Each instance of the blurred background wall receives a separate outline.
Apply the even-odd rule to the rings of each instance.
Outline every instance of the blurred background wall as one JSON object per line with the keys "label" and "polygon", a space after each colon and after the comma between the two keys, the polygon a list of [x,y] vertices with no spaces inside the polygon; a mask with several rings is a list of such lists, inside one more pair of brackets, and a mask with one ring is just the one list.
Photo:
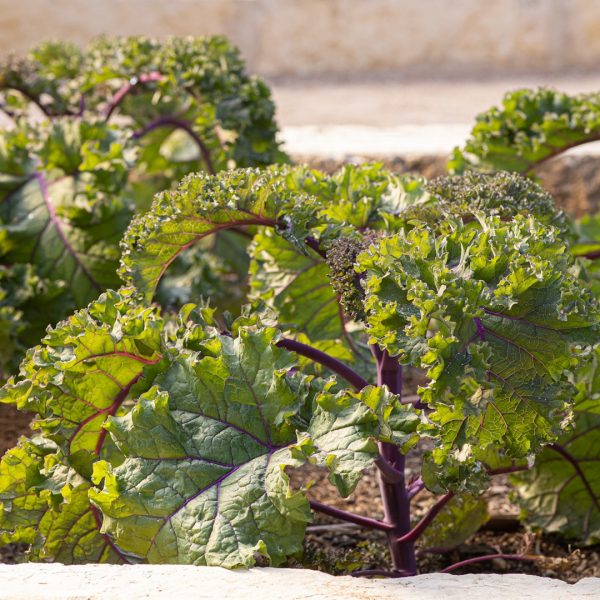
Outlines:
{"label": "blurred background wall", "polygon": [[498,74],[559,73],[596,69],[600,59],[600,0],[100,0],[0,0],[0,54],[10,50],[22,51],[49,37],[84,43],[95,35],[108,32],[115,34],[177,35],[224,34],[240,47],[251,69],[272,78],[387,74],[391,72],[416,76],[449,75],[473,76]]}

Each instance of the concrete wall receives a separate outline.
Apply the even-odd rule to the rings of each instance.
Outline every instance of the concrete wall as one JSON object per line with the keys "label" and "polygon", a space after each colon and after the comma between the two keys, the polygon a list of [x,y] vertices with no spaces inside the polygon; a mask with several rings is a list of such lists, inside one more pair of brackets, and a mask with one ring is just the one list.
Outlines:
{"label": "concrete wall", "polygon": [[466,75],[520,73],[536,71],[546,73],[598,69],[600,58],[600,0],[0,0],[0,53],[11,49],[22,51],[41,40],[51,37],[83,42],[100,33],[124,34],[179,35],[220,33],[229,36],[242,50],[252,69],[266,76],[308,76],[332,74],[367,74],[393,72],[423,75],[457,74]]}

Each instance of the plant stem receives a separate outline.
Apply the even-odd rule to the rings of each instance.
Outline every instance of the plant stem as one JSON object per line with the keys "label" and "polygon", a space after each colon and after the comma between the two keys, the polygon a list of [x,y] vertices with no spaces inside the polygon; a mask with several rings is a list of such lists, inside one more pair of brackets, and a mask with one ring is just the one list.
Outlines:
{"label": "plant stem", "polygon": [[215,171],[210,154],[208,149],[198,134],[193,129],[187,121],[171,116],[163,116],[152,121],[139,130],[133,133],[133,138],[138,139],[150,132],[158,128],[165,127],[172,127],[183,130],[191,137],[198,147],[207,170],[211,174],[215,174]]}
{"label": "plant stem", "polygon": [[315,501],[311,500],[310,505],[313,510],[323,513],[338,519],[359,525],[363,527],[380,530],[387,532],[391,530],[392,526],[382,521],[346,511]]}
{"label": "plant stem", "polygon": [[600,140],[600,134],[595,133],[587,138],[570,143],[561,147],[555,147],[554,150],[544,157],[536,161],[531,162],[528,166],[522,173],[524,175],[528,175],[533,171],[541,164],[575,147]]}
{"label": "plant stem", "polygon": [[414,481],[407,486],[407,491],[409,499],[411,500],[419,493],[424,489],[425,489],[425,485],[420,476]]}
{"label": "plant stem", "polygon": [[423,532],[435,518],[446,504],[453,496],[454,492],[448,492],[438,500],[416,526],[403,536],[396,541],[401,543],[411,541],[415,541]]}
{"label": "plant stem", "polygon": [[117,91],[107,106],[104,113],[106,122],[109,120],[115,110],[123,100],[134,88],[140,84],[161,81],[164,77],[160,72],[151,72],[139,76],[133,77]]}
{"label": "plant stem", "polygon": [[538,558],[534,557],[515,554],[509,554],[497,553],[499,554],[494,554],[476,557],[458,562],[451,565],[440,571],[442,573],[450,573],[462,567],[495,559],[500,559],[527,562],[534,562]]}
{"label": "plant stem", "polygon": [[398,471],[391,465],[380,456],[375,460],[375,464],[379,471],[381,476],[389,483],[398,483],[404,480],[404,475],[402,472]]}
{"label": "plant stem", "polygon": [[488,469],[487,473],[489,476],[493,476],[505,474],[509,474],[519,472],[530,470],[530,467],[525,465],[521,466],[514,465],[516,466],[501,467],[496,469]]}
{"label": "plant stem", "polygon": [[594,260],[600,258],[600,250],[594,250],[586,253],[580,254],[574,254],[575,258],[585,258],[590,260]]}
{"label": "plant stem", "polygon": [[[384,508],[385,522],[390,524],[392,528],[387,534],[394,571],[410,574],[416,574],[417,570],[414,544],[412,540],[398,541],[411,530],[410,521],[410,503],[404,477],[405,467],[405,456],[401,454],[397,446],[389,443],[379,442],[380,458],[402,476],[395,482],[389,482],[379,473],[379,484]],[[378,386],[387,386],[390,392],[401,395],[402,390],[402,371],[398,360],[392,357],[385,351],[380,350],[377,346],[372,346],[372,351],[377,363]]]}
{"label": "plant stem", "polygon": [[340,361],[329,355],[309,345],[288,338],[284,338],[275,344],[285,349],[306,357],[338,374],[359,391],[370,384],[352,369]]}

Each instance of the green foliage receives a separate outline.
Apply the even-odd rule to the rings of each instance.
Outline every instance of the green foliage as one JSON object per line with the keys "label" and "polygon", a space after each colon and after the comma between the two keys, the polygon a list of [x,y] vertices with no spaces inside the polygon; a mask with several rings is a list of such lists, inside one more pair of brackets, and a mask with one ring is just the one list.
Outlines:
{"label": "green foliage", "polygon": [[[71,44],[58,42],[46,43],[34,49],[24,58],[10,56],[0,68],[0,88],[3,92],[3,106],[15,116],[26,115],[31,103],[37,104],[49,116],[79,115],[83,107],[84,114],[111,116],[114,111],[127,120],[123,123],[133,129],[142,128],[157,117],[174,116],[190,124],[206,145],[215,171],[226,168],[229,160],[238,166],[266,165],[286,159],[275,143],[274,107],[268,87],[260,80],[247,74],[239,52],[222,37],[192,38],[172,38],[163,42],[139,36],[124,38],[99,38],[83,50]],[[174,127],[167,127],[167,135],[153,136],[143,153],[147,167],[158,172],[177,160],[170,160],[166,153],[183,155],[181,140],[169,139]],[[196,147],[186,162],[196,162],[201,158]],[[133,90],[116,103],[117,95],[129,88]],[[170,177],[180,179],[186,171],[175,170]]]}
{"label": "green foliage", "polygon": [[532,469],[514,476],[517,496],[522,508],[523,517],[531,527],[561,534],[568,538],[577,540],[587,544],[597,544],[600,540],[600,471],[597,464],[600,460],[600,404],[598,395],[600,388],[600,350],[596,348],[594,359],[586,369],[580,370],[578,384],[579,392],[576,399],[574,427],[560,437],[557,443],[547,448],[538,456]]}
{"label": "green foliage", "polygon": [[[0,253],[4,265],[2,270],[0,304],[7,314],[3,324],[10,342],[2,348],[2,370],[14,371],[23,350],[41,337],[48,323],[57,321],[94,298],[105,288],[117,286],[119,282],[116,272],[119,258],[118,242],[132,215],[132,206],[123,192],[126,184],[128,166],[125,157],[125,143],[117,130],[102,123],[60,120],[40,126],[30,127],[21,121],[18,128],[5,133],[0,148],[0,178],[3,183],[0,189]],[[19,324],[16,328],[10,325],[16,318]]]}
{"label": "green foliage", "polygon": [[568,378],[578,364],[575,348],[594,342],[598,312],[594,298],[582,290],[579,281],[570,275],[571,260],[557,230],[518,215],[509,223],[480,215],[478,225],[447,219],[442,226],[421,224],[409,231],[386,239],[358,258],[360,269],[366,272],[365,282],[368,329],[372,339],[405,362],[428,369],[429,385],[421,391],[421,397],[434,411],[430,416],[438,446],[433,455],[438,463],[450,455],[467,462],[472,456],[472,448],[484,449],[491,444],[501,444],[515,457],[523,457],[557,436],[564,418],[563,410],[574,388]]}
{"label": "green foliage", "polygon": [[[479,494],[488,485],[492,469],[541,457],[570,427],[575,395],[590,394],[600,307],[570,251],[571,234],[563,216],[537,184],[507,173],[431,181],[391,175],[376,164],[345,168],[331,176],[301,167],[274,167],[188,175],[176,189],[157,195],[149,212],[135,218],[124,237],[121,273],[131,287],[104,295],[50,332],[41,345],[30,351],[18,377],[4,387],[1,398],[36,413],[37,436],[6,456],[23,467],[1,469],[0,528],[4,541],[23,539],[32,545],[31,557],[64,558],[72,539],[83,555],[135,562],[171,562],[232,567],[282,563],[301,551],[305,527],[312,517],[306,489],[291,489],[288,470],[308,463],[324,468],[342,497],[353,492],[365,469],[376,463],[392,479],[396,466],[378,447],[405,455],[423,438],[433,448],[423,459],[421,479],[433,493],[456,492],[424,543],[449,548],[467,538],[486,518]],[[249,248],[249,305],[236,316],[215,308],[185,306],[177,316],[150,304],[178,258],[194,249],[200,262],[212,253],[211,236],[224,234],[252,239]],[[183,288],[166,291],[181,301],[188,293],[227,298],[228,281],[204,278],[196,289],[176,270],[172,280]],[[400,362],[427,370],[418,405],[401,403]],[[89,548],[78,537],[77,514],[90,532]],[[56,547],[57,532],[71,525],[66,547]]]}
{"label": "green foliage", "polygon": [[[134,212],[143,211],[154,192],[171,187],[186,174],[201,167],[211,172],[237,165],[262,165],[286,160],[275,139],[274,109],[268,88],[258,79],[248,76],[238,52],[222,38],[173,39],[163,42],[140,37],[96,40],[85,51],[65,43],[45,43],[22,58],[10,57],[0,68],[0,106],[15,119],[12,127],[0,133],[0,340],[4,340],[0,354],[1,378],[15,371],[25,349],[39,341],[48,323],[55,323],[92,300],[103,290],[121,284],[116,272],[120,255],[118,244]],[[161,299],[166,306],[180,306],[200,289],[205,294],[215,291],[215,279],[228,278],[233,282],[226,294],[236,309],[242,299],[233,292],[247,271],[245,252],[247,240],[235,244],[223,237],[203,253],[183,255],[161,287]],[[42,119],[27,119],[37,109],[42,111]],[[226,257],[221,249],[224,244],[230,249]],[[118,126],[109,123],[117,117]]]}
{"label": "green foliage", "polygon": [[488,521],[487,501],[481,497],[467,493],[453,496],[443,508],[436,518],[426,530],[420,542],[423,548],[434,548],[441,551],[449,550],[463,543],[483,525]]}
{"label": "green foliage", "polygon": [[597,140],[600,135],[600,96],[596,93],[571,96],[551,89],[521,89],[505,95],[500,108],[495,107],[477,117],[477,121],[464,148],[455,150],[449,165],[450,172],[461,173],[468,169],[487,171],[503,170],[529,174],[539,164],[575,146]]}
{"label": "green foliage", "polygon": [[[304,491],[290,491],[286,468],[308,461],[328,469],[332,481],[345,496],[353,490],[363,470],[372,463],[377,453],[376,439],[400,438],[405,446],[414,443],[415,413],[400,410],[397,398],[380,388],[367,388],[358,394],[344,390],[332,379],[319,379],[296,372],[296,356],[277,346],[281,334],[275,328],[239,325],[236,336],[222,335],[212,324],[211,312],[184,308],[174,329],[169,327],[154,308],[141,307],[132,291],[109,292],[49,332],[42,345],[29,352],[20,378],[4,387],[2,399],[38,413],[34,428],[41,434],[7,453],[0,465],[0,528],[3,542],[24,541],[32,544],[32,557],[72,562],[107,560],[216,564],[231,567],[252,565],[260,554],[275,564],[301,549],[305,524],[312,518]],[[388,424],[390,413],[395,412],[395,433]]]}

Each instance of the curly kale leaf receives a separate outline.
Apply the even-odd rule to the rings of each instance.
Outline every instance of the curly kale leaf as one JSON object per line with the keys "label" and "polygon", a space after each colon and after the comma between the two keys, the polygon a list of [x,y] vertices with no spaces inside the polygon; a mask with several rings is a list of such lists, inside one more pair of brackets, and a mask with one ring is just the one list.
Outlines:
{"label": "curly kale leaf", "polygon": [[117,243],[132,214],[131,207],[124,194],[129,166],[124,157],[124,142],[116,130],[103,124],[88,123],[76,120],[61,120],[50,124],[29,126],[22,121],[16,129],[4,132],[0,145],[0,257],[3,264],[0,280],[0,307],[6,315],[2,328],[10,328],[10,320],[18,314],[22,325],[13,336],[15,356],[8,356],[2,361],[11,371],[23,348],[38,341],[49,322],[56,322],[73,310],[86,304],[108,287],[117,285],[119,281],[116,272],[119,256]]}
{"label": "curly kale leaf", "polygon": [[3,388],[3,398],[36,413],[39,436],[8,452],[0,466],[0,541],[21,541],[31,544],[30,555],[33,560],[163,562],[249,566],[262,556],[276,565],[301,549],[305,525],[312,517],[304,490],[291,491],[286,469],[309,461],[327,469],[341,494],[349,494],[377,454],[377,440],[395,440],[406,449],[415,443],[418,416],[411,407],[401,407],[397,397],[380,388],[365,388],[361,393],[344,390],[334,381],[304,375],[297,370],[297,356],[278,345],[282,334],[272,327],[238,324],[233,335],[221,334],[211,323],[211,310],[183,309],[177,323],[165,323],[154,309],[140,305],[132,291],[109,292],[50,332],[40,347],[29,353],[20,377]]}
{"label": "curly kale leaf", "polygon": [[598,466],[600,459],[600,369],[599,365],[600,349],[596,348],[593,360],[577,372],[577,392],[574,417],[574,426],[564,433],[555,444],[549,446],[538,455],[532,469],[514,475],[513,480],[525,523],[534,528],[559,533],[568,538],[575,539],[585,544],[592,544],[600,542],[600,476]]}
{"label": "curly kale leaf", "polygon": [[387,395],[372,403],[370,390],[355,394],[327,392],[330,382],[321,393],[306,377],[290,371],[296,358],[276,346],[277,330],[266,329],[240,332],[238,337],[217,336],[207,341],[203,353],[179,357],[126,417],[110,419],[107,428],[126,459],[116,468],[102,462],[96,466],[94,479],[103,486],[90,496],[106,517],[104,529],[114,534],[118,547],[147,561],[217,565],[229,567],[253,565],[260,554],[275,564],[301,550],[305,525],[312,518],[304,492],[290,492],[286,469],[310,460],[327,468],[341,493],[349,494],[378,451],[374,439],[384,435],[384,418],[390,411],[395,397]]}
{"label": "curly kale leaf", "polygon": [[285,180],[287,168],[271,168],[263,171],[248,169],[208,176],[200,173],[187,177],[174,192],[164,192],[156,197],[149,212],[135,219],[129,228],[122,243],[123,252],[121,273],[125,280],[134,284],[150,298],[159,281],[171,263],[187,249],[197,244],[207,237],[223,230],[251,226],[268,226],[275,227],[291,240],[306,234],[303,226],[298,226],[299,232],[287,227],[286,215],[293,212],[300,214],[311,211],[306,196],[290,193]]}
{"label": "curly kale leaf", "polygon": [[542,222],[556,226],[566,234],[568,230],[566,216],[562,210],[558,210],[552,197],[539,184],[516,174],[508,172],[499,172],[491,174],[469,171],[460,176],[439,177],[425,184],[425,189],[430,193],[440,206],[456,215],[462,215],[464,221],[472,219],[474,214],[481,213],[490,216],[498,216],[505,220],[510,219],[517,215],[532,215]]}
{"label": "curly kale leaf", "polygon": [[548,532],[555,532],[589,545],[600,542],[600,470],[597,465],[600,460],[600,415],[596,412],[577,412],[575,418],[576,428],[562,436],[556,444],[551,445],[538,455],[533,468],[521,474],[513,476],[519,502],[522,509],[522,517],[529,526]]}
{"label": "curly kale leaf", "polygon": [[140,36],[96,39],[84,51],[68,43],[46,43],[30,51],[25,58],[11,57],[0,68],[0,92],[5,110],[15,117],[27,115],[30,103],[36,104],[47,116],[84,115],[111,117],[117,113],[128,128],[144,135],[143,151],[140,160],[148,174],[153,174],[160,190],[197,167],[200,160],[208,170],[220,170],[232,166],[262,166],[288,160],[276,141],[277,128],[269,89],[260,79],[248,75],[238,50],[221,37],[172,38],[162,41]]}
{"label": "curly kale leaf", "polygon": [[442,225],[417,224],[412,230],[385,239],[358,257],[359,269],[364,271],[368,330],[373,340],[406,363],[428,368],[429,385],[420,391],[422,400],[434,409],[423,432],[437,440],[433,458],[439,464],[450,456],[459,461],[474,461],[473,449],[500,444],[516,459],[538,451],[543,444],[553,441],[560,432],[574,391],[571,376],[595,339],[599,312],[595,297],[570,273],[572,263],[559,230],[518,214],[511,222],[479,215],[475,222],[465,223],[449,215]]}
{"label": "curly kale leaf", "polygon": [[73,467],[83,475],[90,475],[92,462],[102,455],[106,433],[103,426],[108,417],[124,410],[129,393],[149,366],[158,365],[161,359],[163,321],[158,317],[156,308],[147,308],[138,304],[130,291],[124,290],[119,294],[109,291],[87,309],[79,311],[49,331],[41,345],[29,351],[26,360],[22,363],[20,377],[11,379],[0,392],[0,401],[14,403],[18,408],[34,412],[37,418],[33,426],[61,447]]}
{"label": "curly kale leaf", "polygon": [[529,174],[541,163],[575,146],[597,140],[600,135],[600,94],[583,94],[571,96],[548,88],[518,90],[505,95],[500,108],[495,107],[477,117],[477,121],[464,148],[455,150],[449,165],[450,172],[461,173],[468,169],[475,169],[487,171],[503,170]]}
{"label": "curly kale leaf", "polygon": [[444,551],[453,549],[463,543],[472,535],[477,532],[480,527],[486,523],[489,517],[487,507],[487,501],[480,496],[467,493],[455,494],[444,506],[425,531],[419,542],[420,547],[424,549],[435,549],[435,551]]}

